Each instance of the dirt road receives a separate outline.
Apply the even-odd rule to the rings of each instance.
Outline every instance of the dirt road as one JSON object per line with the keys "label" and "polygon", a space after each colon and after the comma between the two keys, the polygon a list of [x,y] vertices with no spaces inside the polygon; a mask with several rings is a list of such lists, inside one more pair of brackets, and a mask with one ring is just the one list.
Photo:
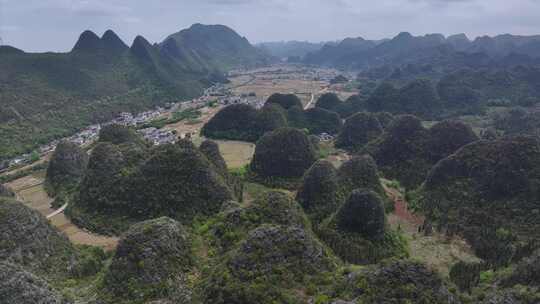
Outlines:
{"label": "dirt road", "polygon": [[27,206],[38,211],[45,216],[54,215],[49,218],[51,224],[67,235],[71,242],[75,244],[81,244],[92,245],[104,248],[106,250],[112,250],[116,248],[119,239],[115,237],[108,237],[90,233],[76,226],[62,213],[53,214],[57,212],[49,206],[53,199],[48,196],[43,187],[43,178],[39,176],[30,175],[11,182],[7,184],[16,194],[18,199],[22,201]]}

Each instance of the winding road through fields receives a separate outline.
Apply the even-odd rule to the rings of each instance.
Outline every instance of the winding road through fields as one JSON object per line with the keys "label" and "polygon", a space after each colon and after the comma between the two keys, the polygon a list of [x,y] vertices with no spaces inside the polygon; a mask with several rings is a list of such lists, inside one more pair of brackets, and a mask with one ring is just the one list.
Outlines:
{"label": "winding road through fields", "polygon": [[326,87],[322,89],[316,94],[315,93],[311,93],[311,100],[305,105],[304,110],[306,110],[312,107],[312,105],[315,100],[316,95],[320,95],[319,96],[327,92],[328,88],[329,87]]}
{"label": "winding road through fields", "polygon": [[61,232],[65,233],[72,243],[77,244],[91,245],[100,247],[106,250],[112,250],[116,248],[118,241],[118,237],[110,237],[94,234],[75,226],[63,213],[67,204],[56,210],[52,209],[50,205],[53,199],[48,196],[43,186],[43,178],[31,175],[29,175],[10,182],[6,185],[15,192],[17,198],[27,206],[38,211],[42,214],[50,221],[52,225],[58,228]]}

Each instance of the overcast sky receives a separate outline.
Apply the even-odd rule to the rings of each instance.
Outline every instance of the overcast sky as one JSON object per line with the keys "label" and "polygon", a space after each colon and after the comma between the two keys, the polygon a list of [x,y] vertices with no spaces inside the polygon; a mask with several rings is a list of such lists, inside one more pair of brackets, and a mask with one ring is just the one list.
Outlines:
{"label": "overcast sky", "polygon": [[228,25],[253,42],[291,40],[327,41],[360,36],[370,40],[391,37],[402,31],[408,31],[416,35],[435,32],[449,34],[465,32],[471,38],[484,34],[492,35],[504,33],[523,34],[540,34],[540,0],[352,0],[0,0],[0,35],[6,44],[13,45],[27,51],[69,51],[83,30],[91,29],[100,35],[111,27],[128,45],[138,33],[152,42],[160,41],[168,35],[196,23]]}

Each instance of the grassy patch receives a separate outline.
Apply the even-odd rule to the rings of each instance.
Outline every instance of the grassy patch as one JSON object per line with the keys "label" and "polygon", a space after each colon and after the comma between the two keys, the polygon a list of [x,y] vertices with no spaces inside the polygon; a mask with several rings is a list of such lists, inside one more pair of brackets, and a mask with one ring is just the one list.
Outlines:
{"label": "grassy patch", "polygon": [[7,183],[37,172],[43,171],[47,168],[48,164],[48,162],[43,162],[43,163],[35,165],[31,167],[25,169],[19,170],[14,173],[0,176],[0,183]]}
{"label": "grassy patch", "polygon": [[188,123],[194,124],[198,123],[200,118],[202,114],[200,110],[196,109],[186,109],[186,110],[174,112],[170,118],[160,118],[152,121],[141,126],[141,128],[148,128],[153,127],[159,129],[163,128],[167,125],[177,123],[181,121],[188,120]]}

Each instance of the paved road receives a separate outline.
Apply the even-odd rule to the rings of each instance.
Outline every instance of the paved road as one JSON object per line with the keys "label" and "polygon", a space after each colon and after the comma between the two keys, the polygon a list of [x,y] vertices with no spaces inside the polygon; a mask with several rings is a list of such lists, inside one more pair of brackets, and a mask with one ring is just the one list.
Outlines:
{"label": "paved road", "polygon": [[304,110],[307,110],[309,107],[310,109],[310,107],[313,102],[315,98],[315,94],[311,93],[311,98],[310,102],[308,102],[304,108]]}
{"label": "paved road", "polygon": [[55,211],[46,216],[47,219],[49,219],[55,216],[64,212],[68,205],[68,203],[65,203],[65,204]]}

